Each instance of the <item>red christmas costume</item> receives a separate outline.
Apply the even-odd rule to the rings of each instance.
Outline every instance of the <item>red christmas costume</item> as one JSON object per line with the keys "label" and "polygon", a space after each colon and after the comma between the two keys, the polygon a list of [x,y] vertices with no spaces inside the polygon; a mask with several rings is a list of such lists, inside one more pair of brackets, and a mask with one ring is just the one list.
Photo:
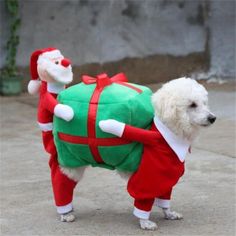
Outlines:
{"label": "red christmas costume", "polygon": [[168,208],[172,189],[184,172],[184,159],[190,145],[188,141],[179,139],[165,126],[161,122],[156,116],[150,130],[145,130],[127,125],[125,126],[124,131],[121,137],[122,138],[143,143],[144,147],[142,158],[139,168],[130,178],[127,188],[130,195],[135,198],[134,206],[135,205],[134,213],[138,218],[148,219],[149,217],[152,206],[155,200],[159,207]]}
{"label": "red christmas costume", "polygon": [[52,124],[53,120],[53,116],[55,107],[58,103],[56,99],[57,94],[53,93],[49,93],[47,90],[47,82],[42,82],[40,90],[40,94],[38,110],[38,123],[42,132],[42,137],[45,150],[51,155],[49,161],[49,165],[51,169],[51,178],[54,196],[55,202],[57,207],[58,213],[65,213],[73,209],[71,204],[73,196],[73,191],[76,185],[76,182],[70,179],[65,175],[61,171],[57,159],[57,153],[53,138],[52,130],[53,126]]}

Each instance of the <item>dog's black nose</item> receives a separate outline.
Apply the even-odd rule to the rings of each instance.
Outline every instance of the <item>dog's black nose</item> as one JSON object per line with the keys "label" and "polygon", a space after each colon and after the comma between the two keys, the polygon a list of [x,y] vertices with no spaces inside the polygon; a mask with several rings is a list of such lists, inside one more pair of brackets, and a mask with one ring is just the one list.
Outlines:
{"label": "dog's black nose", "polygon": [[216,118],[217,117],[213,115],[209,115],[208,117],[208,121],[212,124],[215,122]]}

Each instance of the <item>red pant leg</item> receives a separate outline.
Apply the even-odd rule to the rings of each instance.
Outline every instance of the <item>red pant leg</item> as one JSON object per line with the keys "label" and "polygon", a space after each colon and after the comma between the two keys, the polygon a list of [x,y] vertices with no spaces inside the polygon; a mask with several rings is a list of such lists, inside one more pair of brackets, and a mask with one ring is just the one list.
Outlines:
{"label": "red pant leg", "polygon": [[57,153],[56,148],[54,142],[52,131],[43,131],[42,134],[42,139],[44,148],[46,152],[52,155]]}
{"label": "red pant leg", "polygon": [[135,207],[143,211],[151,211],[154,201],[154,199],[135,199],[134,204]]}
{"label": "red pant leg", "polygon": [[159,207],[164,208],[170,208],[170,200],[172,191],[172,187],[170,190],[163,195],[162,196],[158,196],[155,200],[155,203],[154,204]]}
{"label": "red pant leg", "polygon": [[73,191],[77,183],[69,178],[61,172],[59,164],[57,158],[57,151],[54,142],[52,131],[48,131],[46,132],[42,132],[43,142],[45,150],[50,154],[49,167],[50,165],[51,171],[51,179],[54,196],[55,203],[57,207],[64,206],[65,206],[71,203],[73,199]]}
{"label": "red pant leg", "polygon": [[141,219],[149,219],[151,211],[154,201],[154,199],[135,199],[134,204],[135,207],[133,213],[135,216]]}
{"label": "red pant leg", "polygon": [[54,196],[54,198],[56,206],[64,206],[72,202],[73,198],[73,191],[77,183],[77,182],[74,181],[70,179],[65,175],[61,172],[57,159],[57,154],[51,156],[49,164],[51,169],[51,178]]}

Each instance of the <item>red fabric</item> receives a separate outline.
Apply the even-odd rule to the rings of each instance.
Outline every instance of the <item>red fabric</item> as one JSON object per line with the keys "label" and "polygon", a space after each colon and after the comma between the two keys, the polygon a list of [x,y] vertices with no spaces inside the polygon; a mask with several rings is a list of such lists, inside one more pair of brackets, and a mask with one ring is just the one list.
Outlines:
{"label": "red fabric", "polygon": [[149,211],[147,212],[151,211],[153,204],[155,199],[153,198],[151,199],[135,199],[134,204],[134,206],[140,210],[147,211]]}
{"label": "red fabric", "polygon": [[128,82],[128,81],[124,73],[119,73],[114,76],[110,78],[109,78],[107,74],[104,73],[99,75],[95,78],[87,75],[83,75],[82,78],[83,83],[87,84],[91,84],[96,83],[100,89],[100,87],[106,87],[104,86],[109,85],[115,82],[115,83],[120,82]]}
{"label": "red fabric", "polygon": [[132,85],[127,83],[128,81],[124,73],[119,73],[114,76],[110,78],[109,78],[107,74],[104,73],[97,76],[97,78],[91,77],[92,76],[83,75],[82,78],[83,83],[88,84],[90,84],[97,83],[97,87],[98,89],[103,88],[106,86],[111,85],[109,84],[115,83],[128,87],[140,93],[142,92],[142,90]]}
{"label": "red fabric", "polygon": [[[52,131],[42,132],[43,145],[45,149],[50,155],[49,165],[51,169],[51,179],[54,196],[56,206],[64,206],[72,202],[73,195],[73,191],[76,185],[76,182],[70,179],[65,175],[61,172],[60,167],[58,163],[57,156],[57,151],[54,142]],[[56,99],[57,94],[52,94],[47,91],[47,86],[46,82],[42,82],[40,91],[40,95],[38,109],[38,121],[41,123],[48,123],[53,121],[53,112],[55,107],[58,103]]]}
{"label": "red fabric", "polygon": [[42,131],[42,139],[44,147],[44,148],[48,153],[53,155],[57,153],[54,143],[54,141],[52,131],[45,131],[47,132]]}
{"label": "red fabric", "polygon": [[[155,198],[150,198],[152,199],[135,199],[134,202],[134,206],[139,209],[145,211],[151,211],[153,204],[155,200]],[[166,200],[170,200],[172,189],[164,195],[157,197],[160,199]]]}
{"label": "red fabric", "polygon": [[[99,98],[101,94],[102,90],[103,89],[98,89],[98,87],[96,87],[92,96],[90,102],[88,113],[88,119],[87,123],[88,137],[91,138],[96,138],[96,120],[98,105]],[[93,144],[90,144],[89,146],[90,150],[94,158],[97,163],[104,163],[98,149],[98,146]]]}
{"label": "red fabric", "polygon": [[165,194],[158,197],[160,199],[166,200],[170,200],[171,199],[172,187],[170,190],[165,193]]}
{"label": "red fabric", "polygon": [[54,109],[55,107],[58,103],[56,99],[57,98],[57,94],[49,93],[47,90],[47,83],[43,81],[42,82],[40,89],[40,95],[38,107],[38,122],[43,123],[48,123],[53,121],[53,117]]}
{"label": "red fabric", "polygon": [[122,82],[118,82],[120,81],[116,82],[116,83],[130,88],[134,90],[139,93],[142,93],[142,90],[128,83]]}
{"label": "red fabric", "polygon": [[54,198],[54,199],[56,206],[64,206],[72,202],[73,198],[73,191],[77,183],[69,178],[61,172],[57,159],[57,155],[56,153],[52,155],[51,155],[49,163],[49,165],[51,169],[51,181],[53,190]]}
{"label": "red fabric", "polygon": [[95,138],[79,136],[76,136],[68,134],[60,133],[59,131],[58,135],[59,139],[63,141],[75,144],[85,144],[90,145],[92,144],[98,146],[111,146],[122,145],[131,143],[131,141],[125,140],[123,140],[119,138]]}
{"label": "red fabric", "polygon": [[50,155],[49,165],[51,169],[51,181],[53,190],[54,198],[54,199],[56,206],[64,206],[72,202],[73,198],[73,191],[77,183],[69,178],[61,172],[59,164],[58,165],[56,146],[55,148],[54,141],[52,131],[48,131],[46,132],[42,132],[44,148]]}
{"label": "red fabric", "polygon": [[179,178],[183,175],[184,171],[184,163],[182,163],[174,152],[170,147],[157,129],[154,123],[153,123],[150,130],[144,130],[126,125],[122,138],[143,143],[144,147],[143,153],[140,165],[138,169],[131,177],[128,183],[127,189],[130,195],[136,199],[142,200],[147,199],[160,198],[167,195],[170,199],[170,194],[167,194],[171,192],[173,186],[178,182]]}

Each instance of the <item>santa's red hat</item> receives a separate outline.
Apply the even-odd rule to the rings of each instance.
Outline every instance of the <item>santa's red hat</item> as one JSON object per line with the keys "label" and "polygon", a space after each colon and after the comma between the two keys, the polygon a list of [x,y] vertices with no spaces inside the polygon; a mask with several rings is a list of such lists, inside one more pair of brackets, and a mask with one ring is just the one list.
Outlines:
{"label": "santa's red hat", "polygon": [[41,83],[41,81],[40,81],[37,69],[37,65],[41,58],[45,58],[52,59],[59,57],[63,57],[61,53],[58,49],[51,47],[50,48],[46,48],[37,50],[32,53],[30,61],[30,67],[31,79],[29,83],[28,84],[28,91],[30,94],[34,94],[38,93]]}

